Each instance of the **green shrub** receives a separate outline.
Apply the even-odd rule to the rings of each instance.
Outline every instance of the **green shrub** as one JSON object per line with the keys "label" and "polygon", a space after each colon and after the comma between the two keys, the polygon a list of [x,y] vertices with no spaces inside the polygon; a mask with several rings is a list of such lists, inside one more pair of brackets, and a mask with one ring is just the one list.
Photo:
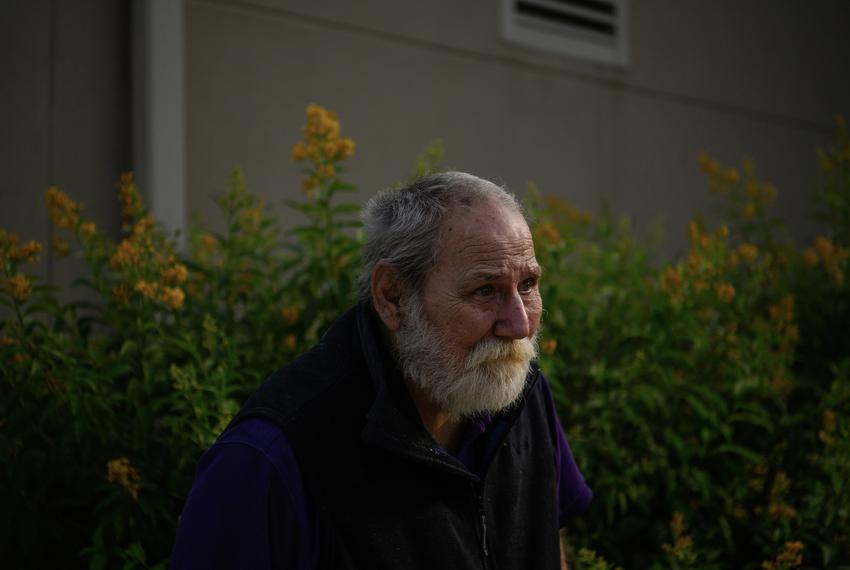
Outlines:
{"label": "green shrub", "polygon": [[[752,164],[726,170],[706,156],[699,157],[727,224],[710,229],[700,220],[689,223],[690,249],[685,257],[658,268],[652,262],[648,246],[608,212],[594,218],[532,188],[529,196],[546,306],[541,355],[575,454],[596,495],[591,510],[568,530],[571,565],[578,568],[737,568],[846,567],[850,562],[850,425],[850,296],[847,289],[850,188],[850,145],[843,125],[835,147],[822,151],[818,199],[830,231],[801,253],[786,241],[768,211],[776,189],[756,178]],[[215,234],[193,220],[189,252],[183,254],[148,215],[130,173],[120,177],[123,235],[116,244],[83,217],[81,207],[55,187],[47,191],[48,208],[55,227],[54,251],[82,257],[91,272],[77,286],[92,289],[98,302],[59,302],[56,292],[23,272],[38,257],[41,245],[0,232],[1,300],[9,317],[0,323],[0,561],[2,567],[164,567],[197,460],[264,376],[314,343],[331,320],[354,301],[353,284],[359,264],[358,206],[336,201],[352,187],[341,180],[342,163],[355,149],[331,112],[310,105],[303,137],[292,150],[293,159],[305,163],[304,200],[291,203],[305,223],[283,229],[235,171],[229,192],[217,199],[225,230]],[[417,173],[438,170],[443,147],[435,145],[417,162]]]}
{"label": "green shrub", "polygon": [[709,232],[699,220],[688,223],[690,248],[685,258],[655,270],[645,247],[635,240],[624,221],[616,225],[606,213],[596,221],[553,198],[544,201],[532,191],[538,255],[546,271],[544,297],[547,306],[543,366],[549,373],[572,445],[596,494],[590,512],[570,529],[573,547],[587,548],[626,568],[789,568],[804,562],[806,567],[839,568],[850,564],[850,506],[847,427],[850,414],[850,295],[845,284],[848,272],[847,207],[850,185],[850,145],[842,126],[837,147],[821,153],[826,168],[817,196],[830,215],[832,235],[818,237],[813,247],[800,254],[781,238],[780,225],[767,214],[777,190],[756,178],[751,161],[727,170],[703,154],[699,159],[728,224]]}

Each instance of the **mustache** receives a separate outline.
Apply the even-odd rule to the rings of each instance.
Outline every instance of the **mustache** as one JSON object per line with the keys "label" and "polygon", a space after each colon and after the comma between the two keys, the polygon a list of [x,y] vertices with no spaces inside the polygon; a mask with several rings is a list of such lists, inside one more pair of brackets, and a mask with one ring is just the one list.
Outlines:
{"label": "mustache", "polygon": [[533,337],[506,341],[495,338],[486,338],[476,343],[470,351],[466,360],[466,368],[471,369],[489,363],[526,363],[538,356],[536,332]]}

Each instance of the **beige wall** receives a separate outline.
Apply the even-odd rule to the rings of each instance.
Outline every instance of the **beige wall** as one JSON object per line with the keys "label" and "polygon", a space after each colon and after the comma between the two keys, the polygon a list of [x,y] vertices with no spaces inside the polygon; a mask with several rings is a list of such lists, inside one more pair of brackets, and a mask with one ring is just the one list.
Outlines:
{"label": "beige wall", "polygon": [[[0,92],[0,227],[18,233],[23,240],[34,239],[49,244],[49,223],[43,197],[48,186],[55,183],[85,205],[84,214],[112,234],[117,233],[120,222],[115,182],[120,171],[130,168],[130,91],[129,3],[112,0],[88,0],[74,3],[48,0],[13,0],[3,4],[3,16],[0,20],[2,86]],[[43,262],[33,271],[60,284],[67,284],[75,273],[72,260],[53,259],[47,248],[42,256]]]}
{"label": "beige wall", "polygon": [[[242,165],[252,187],[273,203],[299,197],[299,170],[289,159],[289,149],[299,135],[305,104],[314,101],[335,109],[360,146],[350,165],[350,178],[361,187],[359,198],[408,177],[415,155],[434,138],[444,139],[448,165],[503,182],[520,192],[529,180],[590,210],[604,197],[643,224],[658,213],[666,215],[670,253],[683,243],[683,221],[709,204],[702,177],[693,159],[703,149],[728,162],[753,155],[762,174],[780,187],[777,213],[790,219],[798,237],[813,231],[807,215],[815,172],[814,148],[831,140],[831,115],[850,111],[850,50],[846,46],[846,30],[850,28],[850,4],[844,1],[748,3],[717,1],[632,0],[630,4],[630,65],[622,70],[515,47],[499,38],[499,3],[495,0],[462,1],[186,0],[185,25],[188,204],[211,216],[211,195],[223,192],[231,167]],[[82,0],[74,3],[45,0],[10,0],[0,21],[2,87],[0,91],[0,226],[20,233],[24,239],[49,240],[49,228],[42,195],[49,184],[58,184],[86,205],[86,213],[113,234],[119,226],[114,179],[131,165],[131,13],[129,0]],[[42,265],[61,284],[71,278],[67,260]]]}
{"label": "beige wall", "polygon": [[289,161],[289,149],[298,136],[306,103],[316,102],[335,109],[359,146],[349,174],[364,196],[407,177],[416,154],[434,137],[444,139],[448,165],[506,183],[521,192],[529,180],[586,208],[595,210],[602,197],[643,224],[657,214],[665,215],[671,251],[682,244],[684,219],[707,208],[708,197],[694,158],[703,149],[728,162],[750,154],[761,173],[780,187],[777,213],[789,217],[798,237],[813,231],[806,217],[815,170],[814,148],[831,140],[831,119],[836,112],[850,110],[850,62],[845,33],[850,27],[850,4],[839,0],[813,4],[790,1],[762,3],[633,0],[630,4],[630,66],[620,70],[514,47],[499,38],[499,3],[494,0],[421,2],[390,0],[351,2],[324,0],[186,0],[186,44],[189,207],[210,215],[209,195],[223,191],[230,167],[242,166],[253,189],[274,202],[298,197],[298,167]]}

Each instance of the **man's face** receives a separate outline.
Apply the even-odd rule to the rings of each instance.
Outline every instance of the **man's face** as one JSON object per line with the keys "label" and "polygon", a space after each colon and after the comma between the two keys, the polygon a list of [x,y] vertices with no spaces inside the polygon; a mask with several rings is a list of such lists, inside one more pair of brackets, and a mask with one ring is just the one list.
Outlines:
{"label": "man's face", "polygon": [[405,321],[396,336],[396,346],[408,376],[432,395],[433,400],[449,412],[458,415],[467,415],[480,411],[496,411],[511,404],[521,393],[529,363],[536,353],[535,338],[542,310],[538,284],[540,269],[535,258],[531,234],[527,225],[519,213],[494,201],[482,201],[469,208],[457,206],[447,215],[442,228],[438,260],[427,277],[421,298],[407,303]]}

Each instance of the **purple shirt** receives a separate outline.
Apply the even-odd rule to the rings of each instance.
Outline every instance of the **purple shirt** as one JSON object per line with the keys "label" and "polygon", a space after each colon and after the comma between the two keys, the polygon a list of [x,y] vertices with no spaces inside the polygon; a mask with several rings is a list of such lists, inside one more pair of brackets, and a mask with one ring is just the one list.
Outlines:
{"label": "purple shirt", "polygon": [[[169,568],[232,568],[313,570],[318,563],[319,535],[314,509],[305,492],[298,465],[289,444],[277,426],[263,419],[249,419],[227,430],[201,458],[194,483],[182,513]],[[557,497],[560,527],[581,514],[591,502],[592,494],[577,466],[556,414],[548,384],[542,376],[540,380],[555,441],[554,458],[557,478]],[[489,415],[470,422],[461,440],[457,457],[473,473],[479,472],[471,449],[492,419]]]}

